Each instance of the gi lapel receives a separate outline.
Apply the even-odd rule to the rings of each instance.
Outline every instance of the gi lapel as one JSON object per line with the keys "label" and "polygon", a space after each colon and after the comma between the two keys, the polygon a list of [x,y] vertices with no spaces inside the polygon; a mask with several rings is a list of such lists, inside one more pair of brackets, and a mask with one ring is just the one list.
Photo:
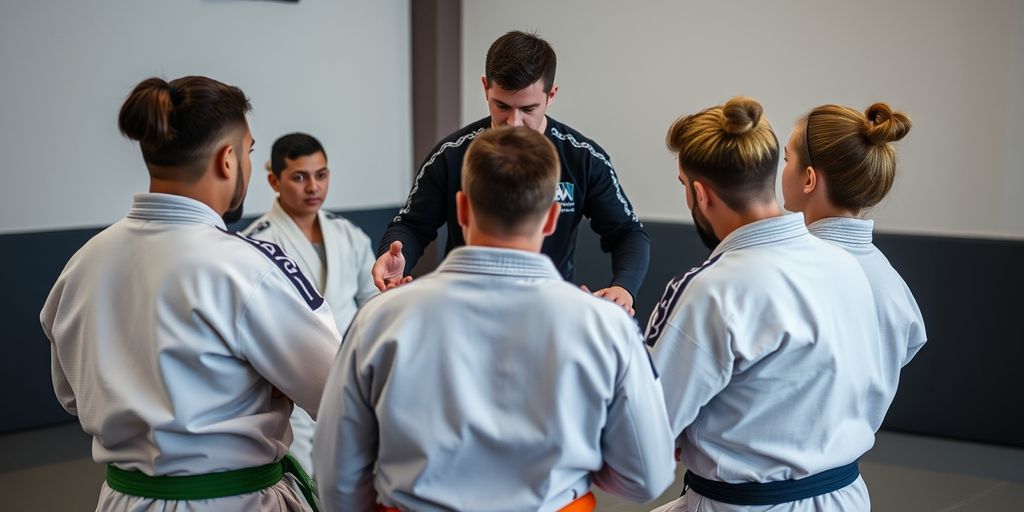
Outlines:
{"label": "gi lapel", "polygon": [[319,256],[311,243],[291,218],[280,205],[278,200],[275,200],[268,215],[271,221],[271,228],[275,233],[279,243],[288,255],[298,262],[302,270],[322,295],[326,298],[327,294],[324,291],[325,278]]}

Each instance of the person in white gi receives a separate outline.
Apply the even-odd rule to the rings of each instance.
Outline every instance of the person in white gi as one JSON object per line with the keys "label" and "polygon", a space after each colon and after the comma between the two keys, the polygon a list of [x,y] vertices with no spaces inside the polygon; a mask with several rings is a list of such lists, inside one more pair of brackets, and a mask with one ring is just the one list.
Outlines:
{"label": "person in white gi", "polygon": [[838,105],[825,105],[815,108],[796,123],[785,149],[786,161],[782,176],[782,189],[785,209],[802,212],[811,233],[848,251],[856,258],[866,273],[873,292],[880,331],[877,341],[882,355],[882,376],[870,400],[873,428],[879,428],[896,393],[902,368],[913,358],[927,340],[923,317],[911,290],[885,257],[872,243],[873,221],[865,217],[869,210],[883,199],[892,187],[896,169],[896,154],[892,143],[903,138],[910,131],[911,121],[903,112],[894,112],[886,103],[875,103],[864,112]]}
{"label": "person in white gi", "polygon": [[468,245],[454,250],[434,273],[372,299],[358,312],[342,344],[324,394],[314,440],[314,465],[323,508],[330,511],[432,510],[513,511],[593,510],[592,485],[637,501],[653,500],[673,479],[672,441],[658,379],[635,323],[622,308],[565,282],[550,259],[539,253],[544,237],[554,231],[560,207],[552,200],[557,186],[558,160],[552,144],[541,134],[526,127],[500,127],[485,131],[471,144],[464,162],[457,211]]}
{"label": "person in white gi", "polygon": [[684,496],[659,510],[728,511],[739,510],[806,511],[866,511],[871,507],[868,494],[855,461],[874,444],[869,388],[880,369],[874,304],[868,282],[856,260],[844,251],[809,234],[801,214],[783,215],[775,199],[774,186],[779,154],[778,142],[757,101],[739,96],[726,103],[677,120],[668,131],[667,144],[679,157],[679,176],[700,237],[713,249],[708,261],[670,281],[648,324],[646,336],[662,380],[670,422],[686,469]]}
{"label": "person in white gi", "polygon": [[312,509],[302,495],[315,498],[308,484],[301,494],[292,476],[282,477],[283,471],[301,473],[286,455],[291,439],[288,418],[294,403],[315,412],[340,338],[328,305],[279,247],[225,231],[224,217],[239,217],[251,167],[249,157],[253,142],[246,118],[251,105],[241,89],[195,75],[170,81],[152,77],[138,84],[120,110],[119,125],[123,135],[139,141],[150,176],[150,192],[137,194],[126,217],[98,234],[71,258],[52,290],[41,313],[41,324],[52,345],[52,380],[59,401],[93,438],[93,458],[107,467],[107,479],[101,488],[97,511],[295,511]]}
{"label": "person in white gi", "polygon": [[[267,176],[269,184],[278,195],[268,212],[243,230],[244,235],[278,244],[293,259],[331,306],[339,333],[345,331],[359,307],[378,292],[370,274],[375,258],[368,235],[341,216],[321,209],[331,184],[325,151],[318,140],[306,133],[292,133],[279,138],[272,146]],[[312,471],[311,454],[314,423],[309,414],[299,406],[292,413],[291,424],[294,437],[290,450],[308,472]]]}

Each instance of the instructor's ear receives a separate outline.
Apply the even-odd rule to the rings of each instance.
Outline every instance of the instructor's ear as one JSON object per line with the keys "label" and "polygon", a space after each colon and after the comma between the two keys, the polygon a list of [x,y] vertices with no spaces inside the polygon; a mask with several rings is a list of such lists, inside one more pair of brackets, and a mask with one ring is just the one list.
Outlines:
{"label": "instructor's ear", "polygon": [[276,193],[280,193],[279,186],[280,186],[280,182],[278,178],[271,172],[267,172],[267,179],[268,183],[272,189]]}
{"label": "instructor's ear", "polygon": [[481,75],[480,79],[482,84],[485,97],[485,101],[489,101],[489,92],[488,81],[486,75]]}
{"label": "instructor's ear", "polygon": [[554,101],[557,94],[559,88],[557,83],[553,83],[551,90],[547,94],[547,106],[550,106]]}
{"label": "instructor's ear", "polygon": [[546,214],[543,226],[543,235],[546,237],[551,235],[555,232],[557,225],[557,221],[560,214],[560,204],[554,201]]}

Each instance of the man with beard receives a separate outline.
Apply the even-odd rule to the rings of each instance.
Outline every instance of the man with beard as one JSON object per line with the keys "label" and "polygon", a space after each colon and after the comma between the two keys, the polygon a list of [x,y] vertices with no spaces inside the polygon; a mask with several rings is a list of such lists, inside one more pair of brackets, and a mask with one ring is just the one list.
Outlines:
{"label": "man with beard", "polygon": [[119,111],[119,128],[124,135],[139,142],[150,177],[149,193],[137,194],[126,217],[96,236],[72,257],[52,290],[41,313],[41,324],[51,343],[53,384],[59,401],[93,438],[94,460],[107,466],[107,478],[101,489],[97,510],[261,511],[308,510],[316,501],[307,477],[286,454],[291,440],[288,419],[294,402],[315,413],[339,339],[330,308],[294,264],[277,246],[227,232],[223,216],[240,213],[251,168],[249,155],[254,145],[246,117],[251,105],[241,90],[204,77],[184,77],[169,82],[153,77],[138,84]]}
{"label": "man with beard", "polygon": [[669,149],[678,154],[680,179],[700,237],[713,250],[707,262],[671,281],[649,322],[646,339],[661,375],[666,404],[679,455],[687,470],[683,496],[664,510],[762,510],[869,510],[870,502],[856,460],[872,446],[874,432],[867,398],[880,367],[874,302],[867,279],[854,257],[808,233],[802,214],[783,214],[775,199],[775,179],[779,156],[778,142],[758,102],[741,96],[726,103],[677,120],[666,135]]}

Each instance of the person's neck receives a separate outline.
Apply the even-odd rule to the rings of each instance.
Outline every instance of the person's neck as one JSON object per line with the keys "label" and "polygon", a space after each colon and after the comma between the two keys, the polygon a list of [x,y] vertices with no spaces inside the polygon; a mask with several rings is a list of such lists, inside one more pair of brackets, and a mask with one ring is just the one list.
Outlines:
{"label": "person's neck", "polygon": [[467,228],[464,233],[465,237],[466,245],[473,246],[520,250],[535,253],[539,253],[541,249],[544,237],[539,232],[536,236],[524,235],[499,235],[483,232],[478,229],[472,228]]}
{"label": "person's neck", "polygon": [[322,231],[319,220],[318,212],[303,214],[299,214],[288,211],[282,204],[282,208],[308,240],[312,243],[323,243],[323,238]]}
{"label": "person's neck", "polygon": [[809,225],[822,219],[833,217],[838,217],[861,218],[863,212],[856,210],[838,207],[826,201],[812,201],[807,204],[803,210],[805,220],[805,224]]}
{"label": "person's neck", "polygon": [[201,202],[207,205],[219,215],[223,215],[230,207],[215,192],[211,187],[203,186],[201,182],[192,183],[170,180],[166,180],[151,178],[149,192],[182,196]]}
{"label": "person's neck", "polygon": [[780,216],[783,214],[781,209],[774,200],[762,203],[757,203],[749,205],[741,211],[738,211],[729,209],[721,214],[715,230],[716,235],[721,240],[737,229],[752,223],[763,220]]}

